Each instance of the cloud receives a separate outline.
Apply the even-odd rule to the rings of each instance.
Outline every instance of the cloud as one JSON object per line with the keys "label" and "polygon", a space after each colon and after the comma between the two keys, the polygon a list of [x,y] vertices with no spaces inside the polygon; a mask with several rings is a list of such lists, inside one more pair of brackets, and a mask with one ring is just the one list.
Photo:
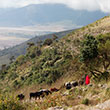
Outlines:
{"label": "cloud", "polygon": [[76,10],[86,10],[91,11],[100,10],[104,12],[110,13],[110,0],[0,0],[0,7],[21,7],[31,4],[39,4],[50,3],[52,4],[57,3],[64,4],[69,7]]}

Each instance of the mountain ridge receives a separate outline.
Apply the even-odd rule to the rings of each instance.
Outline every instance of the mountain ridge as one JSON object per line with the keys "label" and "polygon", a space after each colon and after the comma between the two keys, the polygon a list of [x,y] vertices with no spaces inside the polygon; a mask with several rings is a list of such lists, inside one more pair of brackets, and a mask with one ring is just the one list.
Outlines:
{"label": "mountain ridge", "polygon": [[[105,16],[107,14],[99,11],[90,12],[86,11],[80,11],[74,10],[65,6],[66,5],[58,4],[42,4],[40,5],[31,5],[24,7],[20,8],[16,8],[2,9],[2,11],[0,11],[1,18],[0,19],[0,26],[24,26],[41,24],[54,23],[66,20],[72,21],[73,24],[79,25],[83,25],[83,26],[88,24],[94,21],[99,19],[100,18]],[[69,25],[71,25],[70,23]]]}

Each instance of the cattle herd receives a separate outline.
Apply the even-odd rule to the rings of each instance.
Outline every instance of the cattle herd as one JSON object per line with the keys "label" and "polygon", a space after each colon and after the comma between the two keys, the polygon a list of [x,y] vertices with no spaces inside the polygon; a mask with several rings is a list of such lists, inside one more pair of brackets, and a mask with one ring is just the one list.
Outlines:
{"label": "cattle herd", "polygon": [[80,86],[84,84],[84,81],[82,80],[78,81],[76,81],[66,82],[64,86],[67,88],[65,89],[71,89],[73,87]]}
{"label": "cattle herd", "polygon": [[50,90],[46,89],[43,89],[37,92],[31,93],[30,94],[30,101],[32,97],[33,98],[38,99],[36,98],[40,99],[42,97],[43,99],[43,97],[48,95],[52,93]]}
{"label": "cattle herd", "polygon": [[[51,90],[46,89],[42,89],[39,91],[35,92],[31,92],[29,95],[29,96],[30,101],[33,97],[36,101],[36,99],[39,99],[49,95],[49,94],[53,94],[51,93],[56,92],[60,90],[61,89],[53,88],[49,89]],[[72,88],[73,87],[79,86],[84,84],[84,81],[77,81],[79,82],[75,81],[70,81],[72,82],[66,82],[64,85],[64,86],[67,90]],[[21,94],[17,95],[17,97],[19,100],[23,100],[25,97],[25,95],[24,94]]]}
{"label": "cattle herd", "polygon": [[[56,92],[60,90],[56,88],[51,88],[50,90],[46,89],[42,89],[39,91],[35,92],[31,92],[29,95],[29,96],[30,101],[33,97],[35,100],[38,99],[43,98],[45,96],[49,96],[47,95],[54,93],[52,92]],[[19,100],[23,100],[25,97],[25,95],[24,94],[21,94],[17,95],[17,97]]]}

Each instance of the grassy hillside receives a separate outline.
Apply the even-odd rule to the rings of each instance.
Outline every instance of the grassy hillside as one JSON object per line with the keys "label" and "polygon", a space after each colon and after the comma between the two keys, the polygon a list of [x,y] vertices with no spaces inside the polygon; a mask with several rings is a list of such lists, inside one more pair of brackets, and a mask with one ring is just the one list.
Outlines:
{"label": "grassy hillside", "polygon": [[[26,45],[27,42],[25,43],[17,47],[18,48],[14,47],[13,49],[5,50],[3,54],[5,55],[5,53],[8,58],[11,53],[12,53],[16,55],[17,56],[21,53],[26,53],[27,54],[21,55],[10,65],[9,65],[5,71],[3,69],[3,74],[0,76],[7,79],[8,77],[9,79],[7,80],[9,85],[11,86],[15,86],[20,87],[24,85],[38,84],[41,83],[51,84],[55,82],[62,76],[68,74],[68,77],[72,75],[73,78],[76,74],[77,77],[81,75],[82,73],[81,66],[82,68],[82,64],[83,63],[79,62],[79,58],[81,46],[81,42],[86,34],[96,36],[103,34],[109,33],[109,25],[110,17],[106,17],[99,20],[97,21],[92,24],[86,26],[80,29],[75,30],[59,40],[47,39],[47,41],[45,40],[40,45],[39,47],[39,44],[33,44],[32,47],[29,43],[29,46],[26,51],[23,50],[27,47]],[[62,32],[55,35],[58,35],[60,37],[64,35],[69,32]],[[36,41],[37,38],[35,38],[29,41],[30,42],[36,43],[37,39]],[[45,39],[51,37],[51,36],[52,35],[48,36],[49,35],[45,36]],[[43,39],[44,37],[43,35],[40,39]],[[4,57],[2,54],[1,55],[1,57]],[[52,41],[50,44],[50,40]],[[108,34],[107,34],[108,36],[110,35]],[[5,72],[6,75],[4,75]]]}
{"label": "grassy hillside", "polygon": [[[28,41],[21,44],[13,47],[11,48],[10,48],[0,51],[0,67],[4,64],[9,64],[11,56],[14,56],[15,58],[18,57],[18,56],[26,53],[27,43],[30,42],[34,42],[36,45],[39,40],[44,40],[48,38],[52,38],[53,34],[47,34],[49,35],[36,36],[36,37],[29,40]],[[56,33],[53,33],[56,35],[60,38],[71,32],[73,30],[69,30],[69,31],[60,32]]]}
{"label": "grassy hillside", "polygon": [[[109,84],[110,72],[110,29],[109,31],[110,25],[110,17],[108,16],[107,16],[99,20],[80,29],[75,30],[68,34],[64,37],[58,40],[56,36],[47,39],[42,42],[38,43],[37,45],[31,42],[28,45],[27,49],[26,54],[18,56],[16,60],[13,62],[7,67],[3,64],[0,76],[0,84],[4,86],[0,86],[1,92],[6,92],[16,92],[14,93],[21,91],[26,94],[26,98],[28,98],[28,93],[29,95],[30,91],[35,91],[40,89],[41,88],[47,88],[55,86],[59,88],[63,87],[61,91],[56,94],[53,95],[42,101],[44,102],[39,106],[36,106],[36,109],[40,110],[41,109],[47,105],[46,108],[53,106],[46,103],[50,100],[53,100],[54,106],[60,105],[62,106],[64,105],[60,102],[63,102],[65,106],[73,106],[77,105],[81,103],[84,104],[88,104],[89,98],[88,100],[89,95],[95,96],[94,95],[100,96],[100,99],[96,98],[97,99],[92,99],[91,105],[95,105],[92,103],[95,100],[96,104],[109,98],[110,89],[109,86],[104,87],[107,89],[103,90],[102,90],[100,85],[98,86],[99,82],[103,84]],[[82,78],[87,72],[91,77],[91,81],[94,86],[83,86],[70,90],[68,95],[65,97],[60,94],[62,94],[66,91],[63,86],[65,82],[75,80],[80,81]],[[35,103],[39,104],[38,105],[41,103],[39,101]],[[54,99],[53,98],[53,97],[58,97]],[[80,96],[82,98],[77,98]],[[89,89],[87,88],[92,87]],[[74,103],[71,102],[73,101]]]}

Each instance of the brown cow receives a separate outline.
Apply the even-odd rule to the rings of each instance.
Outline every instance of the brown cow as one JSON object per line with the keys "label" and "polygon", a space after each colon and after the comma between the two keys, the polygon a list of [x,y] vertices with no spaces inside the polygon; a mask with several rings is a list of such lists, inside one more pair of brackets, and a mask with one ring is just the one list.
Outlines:
{"label": "brown cow", "polygon": [[55,88],[51,88],[50,91],[52,92],[56,92],[60,90],[58,89],[54,87]]}

